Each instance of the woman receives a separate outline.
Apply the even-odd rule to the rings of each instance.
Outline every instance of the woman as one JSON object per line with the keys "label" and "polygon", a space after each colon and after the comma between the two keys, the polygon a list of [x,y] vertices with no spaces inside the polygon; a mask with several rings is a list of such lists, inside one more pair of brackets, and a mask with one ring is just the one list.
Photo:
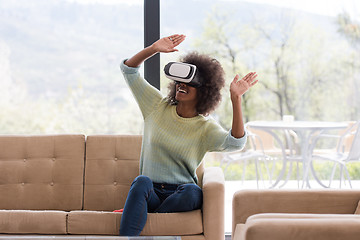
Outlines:
{"label": "woman", "polygon": [[219,62],[206,55],[192,53],[184,57],[183,62],[195,65],[201,80],[201,86],[196,88],[184,83],[174,82],[170,84],[170,94],[164,98],[158,90],[153,87],[142,78],[138,71],[139,66],[147,59],[157,53],[168,53],[178,51],[175,47],[185,40],[185,36],[176,34],[171,36],[162,38],[129,59],[122,62],[121,69],[128,84],[133,93],[142,113],[144,120],[144,131],[140,162],[140,175],[133,181],[125,204],[120,227],[120,236],[136,236],[140,234],[146,222],[147,212],[178,212],[189,211],[201,208],[202,204],[202,190],[197,185],[196,169],[201,162],[206,152],[211,151],[231,151],[243,148],[246,142],[246,135],[242,118],[241,97],[248,89],[257,83],[256,73],[250,73],[240,80],[237,74],[230,86],[231,99],[233,108],[233,119],[231,131],[227,132],[217,123],[207,116],[217,106],[221,99],[220,89],[225,85],[224,72]]}

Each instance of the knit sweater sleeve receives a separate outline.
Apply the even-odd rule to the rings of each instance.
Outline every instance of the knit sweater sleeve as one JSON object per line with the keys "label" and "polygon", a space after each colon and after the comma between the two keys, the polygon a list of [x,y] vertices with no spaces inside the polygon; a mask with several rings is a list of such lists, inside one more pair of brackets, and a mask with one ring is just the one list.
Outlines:
{"label": "knit sweater sleeve", "polygon": [[224,130],[215,120],[211,119],[208,123],[205,132],[206,146],[207,144],[208,151],[229,152],[243,149],[246,143],[247,139],[247,133],[245,132],[244,136],[240,138],[236,138],[231,135],[231,129],[228,131]]}
{"label": "knit sweater sleeve", "polygon": [[142,113],[144,119],[149,115],[160,102],[163,98],[163,97],[160,91],[151,85],[140,75],[139,71],[139,67],[130,67],[124,64],[125,60],[120,63],[120,68],[124,76],[125,80],[130,88],[137,102]]}

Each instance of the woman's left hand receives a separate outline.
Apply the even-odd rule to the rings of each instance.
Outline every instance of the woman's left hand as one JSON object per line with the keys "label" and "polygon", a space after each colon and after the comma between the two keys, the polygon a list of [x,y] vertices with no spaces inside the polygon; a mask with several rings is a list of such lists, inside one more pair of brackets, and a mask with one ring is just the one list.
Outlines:
{"label": "woman's left hand", "polygon": [[258,75],[257,76],[256,72],[251,72],[249,73],[241,79],[239,81],[239,75],[236,75],[230,86],[231,101],[232,100],[236,100],[240,99],[242,95],[246,92],[259,81],[256,79]]}

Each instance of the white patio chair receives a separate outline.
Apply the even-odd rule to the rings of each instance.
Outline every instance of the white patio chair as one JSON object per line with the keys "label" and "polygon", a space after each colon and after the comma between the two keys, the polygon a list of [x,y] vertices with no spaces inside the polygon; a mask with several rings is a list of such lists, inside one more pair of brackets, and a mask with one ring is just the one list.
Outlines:
{"label": "white patio chair", "polygon": [[[273,164],[272,168],[270,172],[270,184],[274,176],[274,171],[276,168],[276,161],[281,160],[283,165],[282,168],[285,168],[285,171],[281,171],[277,177],[276,182],[272,187],[277,187],[281,188],[289,181],[293,171],[293,164],[296,163],[296,174],[298,187],[300,187],[300,182],[299,163],[302,163],[302,159],[299,155],[298,142],[298,136],[294,131],[290,130],[281,131],[277,133],[256,129],[249,127],[247,128],[253,135],[257,136],[253,140],[255,147],[260,146],[263,153],[267,156],[269,156],[268,160],[272,160]],[[281,138],[285,138],[284,139],[285,144],[282,143]],[[276,134],[277,138],[274,138]],[[281,180],[283,182],[280,184]]]}
{"label": "white patio chair", "polygon": [[[338,138],[338,142],[336,150],[337,151],[320,154],[312,154],[311,163],[311,167],[315,178],[321,186],[329,188],[330,187],[334,177],[337,166],[341,167],[340,168],[340,176],[339,187],[341,188],[342,181],[344,178],[344,171],[351,189],[352,188],[350,176],[346,164],[353,162],[360,162],[360,121],[359,121],[349,127],[342,135],[321,134],[315,137],[311,146],[311,151],[313,152],[316,145],[319,140],[325,138]],[[327,186],[320,181],[316,175],[313,166],[313,162],[316,160],[329,161],[334,163],[334,164],[329,181],[329,185]],[[351,145],[348,151],[345,151],[348,149],[347,144],[348,146],[349,139],[352,140]]]}
{"label": "white patio chair", "polygon": [[[326,153],[339,151],[344,152],[349,152],[354,136],[354,134],[348,134],[348,131],[352,131],[349,129],[352,129],[353,125],[357,123],[356,121],[349,121],[345,123],[348,125],[347,128],[339,130],[337,134],[328,134],[314,135],[314,139],[312,141],[312,145],[310,146],[314,149],[311,150],[312,154],[316,155],[320,155]],[[326,139],[326,146],[317,146],[317,142],[316,141],[316,145],[314,145],[314,140],[315,138],[315,140],[320,137]],[[321,139],[317,140],[318,141]]]}
{"label": "white patio chair", "polygon": [[[264,163],[268,176],[269,184],[271,185],[272,178],[272,174],[273,170],[270,171],[269,162],[274,162],[274,157],[271,156],[265,153],[265,147],[270,148],[275,151],[267,141],[265,143],[259,135],[255,134],[248,129],[247,128],[248,142],[247,146],[244,150],[238,151],[221,153],[222,157],[220,165],[226,164],[224,170],[225,176],[229,166],[229,165],[238,162],[243,162],[242,177],[242,184],[245,180],[246,168],[249,160],[254,160],[255,166],[255,172],[257,184],[257,188],[259,188],[259,180],[261,180],[266,187],[264,178],[260,165],[261,162]],[[273,164],[272,169],[276,166]],[[268,138],[264,140],[269,140]]]}

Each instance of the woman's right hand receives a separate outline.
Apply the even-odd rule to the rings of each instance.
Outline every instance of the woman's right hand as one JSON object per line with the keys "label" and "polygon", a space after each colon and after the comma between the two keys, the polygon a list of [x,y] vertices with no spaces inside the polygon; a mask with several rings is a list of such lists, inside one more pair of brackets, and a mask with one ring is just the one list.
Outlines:
{"label": "woman's right hand", "polygon": [[152,56],[157,53],[161,52],[166,53],[178,51],[178,50],[174,48],[180,44],[180,43],[184,41],[186,36],[184,35],[175,34],[167,37],[162,38],[153,43],[151,46],[145,48],[129,59],[124,64],[130,67],[137,67],[144,62],[144,61]]}
{"label": "woman's right hand", "polygon": [[179,45],[180,43],[184,41],[186,36],[184,35],[175,34],[170,36],[162,38],[158,40],[152,44],[152,48],[157,52],[161,52],[166,53],[178,51],[175,47]]}

